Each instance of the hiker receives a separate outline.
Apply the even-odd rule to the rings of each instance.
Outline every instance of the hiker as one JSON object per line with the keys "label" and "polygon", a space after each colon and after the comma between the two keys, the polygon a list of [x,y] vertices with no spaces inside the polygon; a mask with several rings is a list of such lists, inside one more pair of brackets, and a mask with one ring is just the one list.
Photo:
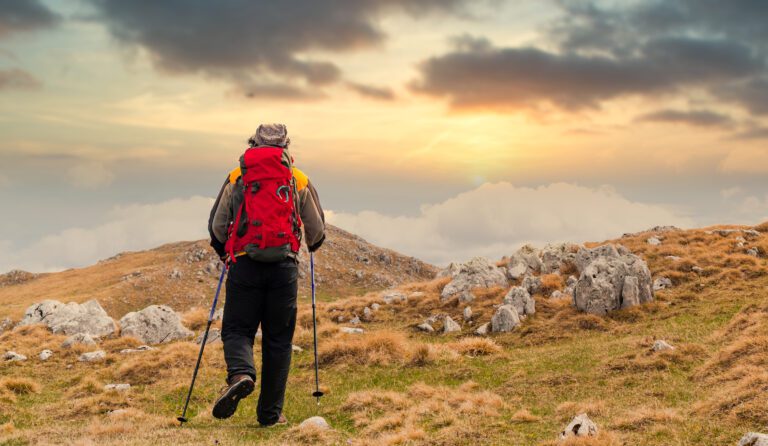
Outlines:
{"label": "hiker", "polygon": [[213,417],[223,419],[233,415],[240,400],[254,391],[256,376],[253,354],[253,344],[258,327],[262,332],[262,359],[260,392],[257,408],[258,423],[263,426],[287,423],[282,413],[287,380],[290,366],[297,308],[298,253],[303,233],[309,252],[315,252],[325,240],[324,214],[315,189],[305,174],[293,166],[286,126],[282,124],[262,124],[248,141],[249,147],[240,158],[240,166],[230,173],[220,191],[210,215],[209,226],[212,247],[229,266],[221,335],[228,375],[227,382],[213,408]]}

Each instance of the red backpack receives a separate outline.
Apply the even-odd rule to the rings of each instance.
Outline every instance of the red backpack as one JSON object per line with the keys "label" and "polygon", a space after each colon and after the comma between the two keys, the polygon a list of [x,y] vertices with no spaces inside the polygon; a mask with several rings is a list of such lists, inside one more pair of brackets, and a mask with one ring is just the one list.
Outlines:
{"label": "red backpack", "polygon": [[234,185],[233,196],[234,221],[231,226],[225,248],[233,262],[243,252],[255,260],[263,262],[278,262],[299,251],[301,235],[301,220],[298,213],[296,184],[293,176],[290,156],[280,147],[263,146],[249,148],[240,158],[241,176]]}

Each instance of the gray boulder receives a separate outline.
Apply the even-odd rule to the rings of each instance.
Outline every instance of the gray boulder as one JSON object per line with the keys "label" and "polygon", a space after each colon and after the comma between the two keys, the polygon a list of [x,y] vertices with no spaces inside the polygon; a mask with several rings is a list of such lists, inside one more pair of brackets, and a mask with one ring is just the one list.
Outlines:
{"label": "gray boulder", "polygon": [[13,322],[9,317],[8,319],[7,317],[0,321],[0,334],[1,334],[10,329],[13,327]]}
{"label": "gray boulder", "polygon": [[540,277],[536,276],[527,276],[522,280],[521,286],[528,291],[528,293],[532,295],[540,292],[542,287],[542,281]]}
{"label": "gray boulder", "polygon": [[452,281],[445,286],[441,293],[441,301],[450,298],[457,294],[476,288],[486,288],[496,286],[507,286],[508,282],[503,271],[486,258],[480,257],[476,257],[461,265],[458,272],[453,277]]}
{"label": "gray boulder", "polygon": [[575,257],[574,262],[579,273],[582,274],[584,270],[591,262],[599,258],[607,257],[608,258],[618,258],[632,253],[621,245],[606,244],[593,248],[580,248]]}
{"label": "gray boulder", "polygon": [[[209,332],[208,336],[206,340],[206,345],[211,344],[217,342],[222,342],[221,337],[221,331],[217,328],[212,328]],[[199,336],[197,337],[195,341],[197,344],[201,344],[203,342],[203,338],[206,332],[201,332]]]}
{"label": "gray boulder", "polygon": [[84,353],[77,359],[81,362],[97,362],[106,359],[106,352],[102,350],[99,350],[91,352]]}
{"label": "gray boulder", "polygon": [[381,292],[380,296],[384,303],[388,305],[393,303],[406,302],[408,298],[405,293],[395,290],[387,290],[389,291]]}
{"label": "gray boulder", "polygon": [[657,237],[651,237],[646,240],[647,244],[651,245],[652,246],[657,246],[661,244],[662,243],[660,239]]}
{"label": "gray boulder", "polygon": [[53,354],[52,350],[46,349],[42,351],[41,351],[39,355],[39,359],[42,361],[47,361]]}
{"label": "gray boulder", "polygon": [[560,434],[559,439],[563,440],[570,437],[579,437],[596,436],[598,433],[598,426],[588,417],[586,413],[583,413],[576,416]]}
{"label": "gray boulder", "polygon": [[431,324],[427,322],[417,325],[417,329],[424,332],[431,333],[435,331]]}
{"label": "gray boulder", "polygon": [[491,322],[491,330],[494,332],[509,332],[511,331],[520,324],[520,318],[515,308],[511,305],[501,305],[496,311],[492,317]]}
{"label": "gray boulder", "polygon": [[535,313],[535,301],[527,290],[520,286],[512,286],[504,298],[503,303],[505,305],[510,305],[514,307],[520,317],[531,315]]}
{"label": "gray boulder", "polygon": [[559,273],[562,266],[567,263],[573,263],[576,257],[576,253],[579,246],[571,243],[560,243],[556,244],[548,244],[540,251],[541,265],[540,272],[543,274]]}
{"label": "gray boulder", "polygon": [[477,328],[474,333],[477,335],[483,336],[487,335],[490,329],[490,323],[484,323]]}
{"label": "gray boulder", "polygon": [[472,319],[472,310],[470,306],[468,306],[464,308],[463,313],[463,319],[468,322],[469,321]]}
{"label": "gray boulder", "polygon": [[86,333],[78,333],[68,337],[61,345],[62,348],[71,348],[74,344],[91,345],[96,345],[98,337],[95,339],[90,335]]}
{"label": "gray boulder", "polygon": [[768,435],[760,433],[753,432],[749,432],[742,437],[739,441],[738,446],[768,446]]}
{"label": "gray boulder", "polygon": [[13,351],[8,351],[4,354],[3,359],[6,361],[11,362],[24,361],[28,359],[25,355],[19,354]]}
{"label": "gray boulder", "polygon": [[126,383],[114,383],[110,384],[106,384],[104,387],[105,392],[106,391],[110,391],[123,392],[130,390],[131,386],[130,384]]}
{"label": "gray boulder", "polygon": [[194,336],[193,332],[182,325],[180,316],[169,307],[162,305],[152,305],[140,311],[128,313],[120,319],[121,331],[121,336],[132,336],[148,344],[156,344],[178,340],[182,340],[190,338]]}
{"label": "gray boulder", "polygon": [[445,334],[455,332],[460,332],[462,327],[449,316],[445,316],[444,320],[444,324],[443,333]]}
{"label": "gray boulder", "polygon": [[540,256],[540,251],[536,248],[530,245],[524,245],[511,255],[507,264],[507,274],[510,279],[516,280],[526,275],[541,272],[542,264]]}
{"label": "gray boulder", "polygon": [[115,321],[108,315],[96,300],[91,300],[81,304],[71,302],[58,308],[45,319],[44,323],[55,333],[70,335],[81,333],[102,337],[114,335],[116,331]]}
{"label": "gray boulder", "polygon": [[52,314],[60,308],[64,306],[64,304],[55,300],[43,300],[43,301],[32,305],[26,309],[25,313],[18,325],[19,326],[24,326],[33,324],[42,323]]}
{"label": "gray boulder", "polygon": [[669,278],[665,277],[657,277],[653,282],[653,290],[656,291],[665,289],[670,288],[673,286],[672,282]]}
{"label": "gray boulder", "polygon": [[363,334],[364,332],[365,331],[361,328],[353,327],[341,327],[340,330],[341,333],[350,334]]}
{"label": "gray boulder", "polygon": [[[584,269],[573,293],[574,305],[581,311],[599,315],[604,315],[610,311],[624,308],[652,301],[653,297],[650,272],[645,262],[637,256],[629,253],[615,256],[611,255],[595,258]],[[614,247],[613,252],[618,252]]]}
{"label": "gray boulder", "polygon": [[438,272],[435,277],[437,278],[450,277],[454,277],[460,270],[461,264],[451,262],[447,267],[439,271]]}
{"label": "gray boulder", "polygon": [[673,350],[676,348],[664,340],[656,340],[653,345],[652,344],[651,350],[655,352],[671,350]]}
{"label": "gray boulder", "polygon": [[305,428],[309,427],[318,428],[322,430],[326,430],[330,429],[330,425],[328,423],[323,417],[317,416],[313,416],[303,421],[299,424],[299,428]]}

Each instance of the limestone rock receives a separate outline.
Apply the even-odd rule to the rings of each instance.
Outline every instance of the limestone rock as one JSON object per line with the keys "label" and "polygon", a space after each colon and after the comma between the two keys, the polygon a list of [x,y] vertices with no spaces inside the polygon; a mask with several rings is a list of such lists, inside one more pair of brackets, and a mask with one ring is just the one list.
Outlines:
{"label": "limestone rock", "polygon": [[417,328],[421,331],[428,332],[426,333],[431,333],[435,331],[431,324],[426,322],[423,323],[418,325]]}
{"label": "limestone rock", "polygon": [[654,280],[653,285],[653,291],[656,291],[665,289],[670,288],[673,286],[672,282],[669,278],[665,277],[659,277]]}
{"label": "limestone rock", "polygon": [[[217,342],[222,342],[221,337],[221,331],[217,328],[212,328],[209,332],[208,337],[206,341],[206,345],[211,344]],[[196,339],[195,341],[197,344],[201,344],[205,333],[203,331]]]}
{"label": "limestone rock", "polygon": [[108,391],[112,390],[118,392],[124,392],[130,390],[131,386],[130,384],[126,383],[114,383],[110,384],[106,384],[104,387],[104,391]]}
{"label": "limestone rock", "polygon": [[558,299],[563,297],[563,292],[562,292],[558,290],[555,290],[551,293],[550,298],[554,299]]}
{"label": "limestone rock", "polygon": [[96,345],[98,338],[94,339],[90,334],[84,333],[78,333],[68,337],[61,345],[62,348],[70,348],[76,344],[89,345]]}
{"label": "limestone rock", "polygon": [[475,300],[475,295],[468,289],[467,289],[460,292],[459,295],[458,299],[460,303],[467,303],[471,302]]}
{"label": "limestone rock", "polygon": [[40,323],[43,323],[47,318],[65,304],[55,300],[43,300],[43,301],[32,305],[26,309],[25,314],[17,326],[22,326]]}
{"label": "limestone rock", "polygon": [[541,263],[540,272],[543,274],[559,273],[561,269],[565,264],[572,263],[575,261],[577,251],[580,246],[570,243],[560,243],[556,244],[547,244],[540,252]]}
{"label": "limestone rock", "polygon": [[750,432],[742,437],[739,442],[737,446],[768,446],[768,435],[760,433]]}
{"label": "limestone rock", "polygon": [[520,324],[519,316],[515,308],[511,305],[501,305],[496,311],[492,317],[491,322],[491,330],[494,332],[509,332],[511,331]]}
{"label": "limestone rock", "polygon": [[340,332],[348,334],[363,334],[364,330],[362,328],[352,327],[340,327]]}
{"label": "limestone rock", "polygon": [[585,267],[574,290],[573,297],[576,308],[592,314],[603,315],[610,311],[648,302],[653,300],[653,295],[651,287],[651,275],[646,263],[637,256],[629,253],[620,254],[617,248],[608,249],[601,247],[597,247],[598,252],[607,252],[608,255],[595,257],[591,254],[584,258],[592,259],[590,264]]}
{"label": "limestone rock", "polygon": [[19,354],[13,351],[8,351],[4,354],[3,359],[6,361],[11,362],[22,361],[26,361],[27,359],[26,355]]}
{"label": "limestone rock", "polygon": [[477,335],[483,336],[487,335],[490,328],[490,323],[484,323],[477,328],[474,333]]}
{"label": "limestone rock", "polygon": [[508,283],[504,273],[489,260],[482,257],[476,257],[461,265],[458,272],[453,276],[452,281],[445,286],[441,293],[441,300],[445,300],[465,291],[469,291],[473,288],[500,286],[506,286]]}
{"label": "limestone rock", "polygon": [[445,316],[444,320],[444,324],[443,333],[445,334],[455,332],[460,332],[461,330],[461,326],[457,323],[449,316]]}
{"label": "limestone rock", "polygon": [[39,355],[39,359],[43,361],[45,361],[49,359],[53,354],[52,350],[46,349],[42,351],[41,351]]}
{"label": "limestone rock", "polygon": [[381,305],[378,303],[374,303],[369,307],[374,311],[378,311],[380,309]]}
{"label": "limestone rock", "polygon": [[472,310],[470,306],[468,306],[464,308],[463,313],[463,319],[468,322],[469,321],[472,319]]}
{"label": "limestone rock", "polygon": [[511,280],[516,280],[526,275],[541,272],[542,268],[542,262],[540,256],[540,251],[536,248],[530,245],[524,245],[511,255],[507,264],[507,275]]}
{"label": "limestone rock", "polygon": [[514,307],[520,317],[531,315],[535,313],[535,301],[524,287],[518,286],[512,286],[504,298],[503,303],[505,305],[510,305]]}
{"label": "limestone rock", "polygon": [[300,353],[303,352],[303,348],[297,345],[292,345],[292,352],[296,353]]}
{"label": "limestone rock", "polygon": [[662,242],[661,241],[658,237],[651,237],[646,240],[646,243],[652,246],[656,246],[661,245]]}
{"label": "limestone rock", "polygon": [[303,428],[310,427],[318,428],[322,430],[326,430],[330,429],[330,426],[324,418],[319,416],[314,416],[303,421],[299,424],[299,428]]}
{"label": "limestone rock", "polygon": [[115,321],[109,316],[96,300],[91,300],[81,304],[71,302],[65,305],[59,307],[48,316],[44,321],[49,328],[55,333],[70,335],[82,333],[100,337],[113,335],[116,331]]}
{"label": "limestone rock", "polygon": [[384,303],[388,305],[394,303],[405,302],[408,298],[404,292],[394,290],[390,290],[381,293],[380,296]]}
{"label": "limestone rock", "polygon": [[542,287],[542,281],[540,277],[536,276],[526,276],[523,280],[521,286],[527,290],[530,295],[533,295],[540,292]]}
{"label": "limestone rock", "polygon": [[351,319],[350,319],[349,323],[353,325],[357,325],[361,324],[361,321],[359,317],[357,316],[355,316]]}
{"label": "limestone rock", "polygon": [[598,432],[598,426],[588,417],[586,413],[583,413],[576,416],[560,434],[560,439],[563,440],[570,437],[579,437],[596,436]]}
{"label": "limestone rock", "polygon": [[147,345],[141,345],[141,346],[134,348],[123,349],[119,352],[122,354],[128,354],[142,352],[156,350],[155,348]]}
{"label": "limestone rock", "polygon": [[96,351],[84,353],[79,356],[78,360],[82,362],[94,362],[101,361],[106,359],[106,352],[102,350],[98,350]]}
{"label": "limestone rock", "polygon": [[585,268],[596,259],[604,257],[611,258],[617,258],[632,254],[623,245],[617,245],[607,244],[592,248],[580,248],[575,257],[574,262],[579,273],[582,274]]}
{"label": "limestone rock", "polygon": [[13,321],[9,318],[6,317],[0,321],[0,334],[1,334],[10,329],[13,327]]}
{"label": "limestone rock", "polygon": [[669,350],[673,350],[676,348],[664,340],[656,340],[653,345],[651,349],[652,351],[656,352]]}
{"label": "limestone rock", "polygon": [[135,337],[148,344],[156,344],[191,338],[195,334],[182,325],[180,316],[169,307],[162,305],[151,305],[140,311],[128,313],[120,319],[121,331],[121,336],[130,336]]}
{"label": "limestone rock", "polygon": [[458,274],[461,265],[457,263],[451,262],[447,267],[441,270],[436,274],[435,278],[451,277],[451,278]]}

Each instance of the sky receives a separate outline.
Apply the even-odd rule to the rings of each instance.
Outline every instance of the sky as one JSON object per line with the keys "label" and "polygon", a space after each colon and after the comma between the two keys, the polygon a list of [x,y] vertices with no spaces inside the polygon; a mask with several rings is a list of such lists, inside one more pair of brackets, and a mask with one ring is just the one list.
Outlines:
{"label": "sky", "polygon": [[756,224],[768,218],[768,3],[760,0],[573,1],[435,0],[225,0],[214,2],[203,0],[2,0],[0,6],[0,270],[52,271],[84,266],[122,251],[146,249],[171,241],[205,238],[208,212],[216,193],[260,122],[285,122],[296,162],[317,187],[329,221],[376,243],[441,265],[479,255],[498,258],[526,243],[603,240],[658,225]]}

